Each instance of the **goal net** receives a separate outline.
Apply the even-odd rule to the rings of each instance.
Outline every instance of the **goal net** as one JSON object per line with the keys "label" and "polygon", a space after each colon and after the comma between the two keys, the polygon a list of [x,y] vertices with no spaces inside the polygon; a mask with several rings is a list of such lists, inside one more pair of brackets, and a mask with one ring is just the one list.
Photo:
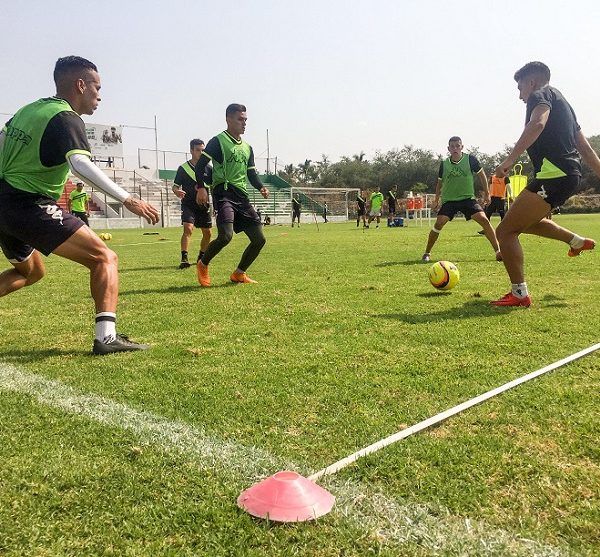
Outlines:
{"label": "goal net", "polygon": [[337,188],[325,188],[293,187],[291,191],[293,197],[297,195],[301,203],[302,221],[314,218],[313,214],[322,220],[326,214],[327,220],[336,221],[345,221],[354,218],[355,212],[356,199],[359,189]]}

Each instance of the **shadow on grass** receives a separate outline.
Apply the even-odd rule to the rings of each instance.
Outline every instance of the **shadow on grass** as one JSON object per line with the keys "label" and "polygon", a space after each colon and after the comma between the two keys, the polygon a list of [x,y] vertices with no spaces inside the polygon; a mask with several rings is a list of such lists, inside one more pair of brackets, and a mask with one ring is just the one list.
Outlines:
{"label": "shadow on grass", "polygon": [[[135,289],[121,291],[120,295],[125,296],[151,294],[178,294],[195,291],[202,291],[206,290],[197,284],[188,284],[190,285],[170,286],[163,288],[157,288]],[[237,284],[230,282],[226,283],[213,285],[209,288],[211,289],[228,288],[237,286]]]}
{"label": "shadow on grass", "polygon": [[[424,262],[420,259],[413,259],[401,261],[388,261],[375,264],[374,267],[378,268],[382,268],[396,266],[407,266],[422,265],[424,269],[428,269],[428,267],[437,261],[448,260],[443,258],[437,259],[432,257],[431,262]],[[461,258],[459,259],[455,258],[451,261],[456,264],[471,263],[484,263],[494,261],[493,257],[483,257],[481,258]]]}
{"label": "shadow on grass", "polygon": [[32,363],[41,361],[50,358],[62,357],[69,356],[67,357],[93,356],[91,350],[91,344],[89,350],[79,350],[73,349],[71,350],[55,348],[25,349],[10,349],[2,351],[2,357],[0,361],[7,363]]}
{"label": "shadow on grass", "polygon": [[401,261],[388,261],[380,263],[375,264],[374,267],[378,268],[382,268],[396,266],[410,266],[414,265],[423,264],[425,269],[426,262],[425,264],[420,258],[418,259],[409,260]]}
{"label": "shadow on grass", "polygon": [[[497,307],[489,305],[489,300],[471,300],[460,306],[426,314],[403,313],[371,314],[372,317],[398,320],[410,324],[417,324],[438,322],[442,320],[450,320],[469,319],[475,317],[495,317],[507,314],[514,311],[528,311],[524,308],[502,307]],[[558,308],[567,307],[567,304],[561,298],[554,295],[547,295],[539,299],[538,306],[545,308]],[[450,295],[450,292],[433,292],[418,294],[418,296],[425,298],[431,298]],[[537,302],[534,298],[534,307]]]}
{"label": "shadow on grass", "polygon": [[143,271],[147,272],[148,271],[168,271],[179,270],[177,266],[149,266],[147,267],[138,267],[119,269],[119,274],[125,273]]}

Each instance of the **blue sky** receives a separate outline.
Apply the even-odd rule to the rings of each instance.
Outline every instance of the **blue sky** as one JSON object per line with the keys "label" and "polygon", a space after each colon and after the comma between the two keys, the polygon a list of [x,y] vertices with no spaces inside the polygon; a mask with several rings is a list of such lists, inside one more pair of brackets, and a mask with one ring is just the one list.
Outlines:
{"label": "blue sky", "polygon": [[[281,164],[320,159],[326,153],[332,161],[364,150],[370,158],[375,152],[411,144],[444,154],[448,136],[461,135],[465,143],[491,153],[517,140],[525,117],[512,74],[527,61],[542,60],[552,68],[552,83],[562,91],[573,106],[586,135],[600,134],[600,126],[597,24],[600,20],[600,2],[585,0],[569,2],[547,1],[463,2],[373,0],[369,2],[259,0],[219,2],[173,0],[169,2],[133,1],[72,2],[31,0],[19,3],[2,3],[0,112],[12,112],[31,100],[53,93],[52,70],[57,57],[75,53],[93,60],[99,68],[103,86],[101,108],[87,121],[152,126],[155,113],[158,119],[159,149],[185,150],[190,137],[208,139],[224,128],[224,107],[232,101],[248,105],[247,138],[258,155],[265,156],[267,127],[270,135],[272,156],[277,155]],[[154,148],[153,132],[126,129],[124,139],[127,152],[134,153],[137,147]]]}

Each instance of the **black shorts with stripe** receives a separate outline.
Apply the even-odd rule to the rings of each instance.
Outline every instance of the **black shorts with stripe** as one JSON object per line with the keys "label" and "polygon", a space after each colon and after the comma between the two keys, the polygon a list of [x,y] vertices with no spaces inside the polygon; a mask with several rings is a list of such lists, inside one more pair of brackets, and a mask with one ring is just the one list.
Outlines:
{"label": "black shorts with stripe", "polygon": [[537,194],[550,205],[552,209],[564,205],[567,200],[578,191],[581,178],[579,175],[569,175],[564,177],[549,179],[542,179],[534,178],[526,187],[527,190]]}
{"label": "black shorts with stripe", "polygon": [[5,181],[0,179],[0,247],[7,258],[14,263],[22,262],[29,258],[35,249],[48,256],[85,224],[77,217],[63,210],[53,198],[16,189]]}

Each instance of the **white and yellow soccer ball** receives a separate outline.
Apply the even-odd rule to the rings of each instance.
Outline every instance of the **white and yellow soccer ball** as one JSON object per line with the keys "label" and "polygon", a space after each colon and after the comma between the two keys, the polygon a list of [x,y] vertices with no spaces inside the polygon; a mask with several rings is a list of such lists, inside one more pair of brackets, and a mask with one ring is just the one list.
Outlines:
{"label": "white and yellow soccer ball", "polygon": [[458,283],[460,279],[460,272],[454,263],[447,261],[440,261],[435,263],[430,267],[428,275],[430,283],[438,290],[449,290],[455,287]]}
{"label": "white and yellow soccer ball", "polygon": [[102,240],[107,241],[111,240],[112,238],[112,234],[110,233],[100,233],[99,236]]}

